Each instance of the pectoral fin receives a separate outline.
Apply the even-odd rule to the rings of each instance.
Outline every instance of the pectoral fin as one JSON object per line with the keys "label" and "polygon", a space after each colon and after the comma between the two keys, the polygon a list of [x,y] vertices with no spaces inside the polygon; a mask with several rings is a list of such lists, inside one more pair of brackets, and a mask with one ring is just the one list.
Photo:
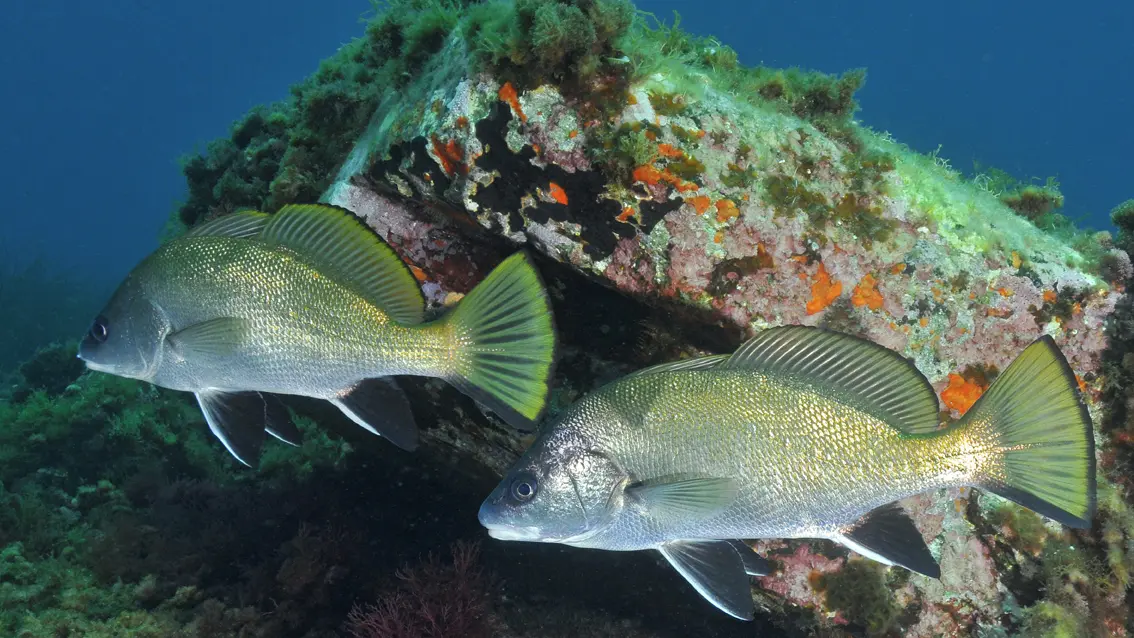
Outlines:
{"label": "pectoral fin", "polygon": [[876,509],[870,512],[853,525],[834,535],[833,539],[864,556],[888,565],[898,565],[918,573],[934,578],[940,578],[940,568],[930,552],[916,526],[900,506],[894,503]]}
{"label": "pectoral fin", "polygon": [[672,519],[705,518],[717,513],[732,504],[738,494],[738,488],[734,480],[724,478],[676,475],[643,481],[628,488],[627,495],[641,504],[654,516],[663,519]]}
{"label": "pectoral fin", "polygon": [[678,541],[664,544],[659,549],[668,562],[704,597],[721,610],[738,619],[751,620],[755,614],[750,583],[741,554],[730,541]]}
{"label": "pectoral fin", "polygon": [[229,317],[222,317],[194,324],[171,334],[166,337],[176,353],[184,359],[195,359],[202,357],[228,356],[235,352],[245,340],[248,333],[248,322],[244,319]]}
{"label": "pectoral fin", "polygon": [[373,433],[383,436],[402,449],[409,450],[416,449],[418,442],[418,432],[408,400],[399,386],[390,378],[383,377],[364,380],[331,401],[352,421]]}
{"label": "pectoral fin", "polygon": [[216,390],[204,390],[196,393],[196,397],[211,431],[215,434],[228,451],[240,462],[251,467],[258,458],[265,436],[267,407],[263,396],[257,392],[228,392]]}

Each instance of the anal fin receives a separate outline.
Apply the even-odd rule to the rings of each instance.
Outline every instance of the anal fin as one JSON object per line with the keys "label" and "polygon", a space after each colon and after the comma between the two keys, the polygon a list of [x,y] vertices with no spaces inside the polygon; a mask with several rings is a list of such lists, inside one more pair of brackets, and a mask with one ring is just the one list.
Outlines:
{"label": "anal fin", "polygon": [[754,616],[754,607],[750,583],[742,555],[731,541],[711,540],[707,541],[676,541],[663,544],[659,550],[671,565],[706,599],[721,610],[738,619],[751,620]]}
{"label": "anal fin", "polygon": [[854,524],[839,531],[831,538],[868,558],[890,565],[898,565],[918,573],[934,578],[940,578],[940,568],[913,522],[898,503],[892,503],[871,511]]}
{"label": "anal fin", "polygon": [[297,447],[302,444],[302,434],[292,420],[290,413],[278,397],[268,394],[261,394],[265,407],[265,421],[264,430],[281,441]]}
{"label": "anal fin", "polygon": [[771,562],[757,554],[753,549],[741,540],[728,541],[740,555],[746,574],[750,576],[765,576],[771,574],[774,570]]}
{"label": "anal fin", "polygon": [[345,415],[357,424],[373,433],[383,436],[399,447],[406,450],[414,450],[418,444],[418,432],[409,402],[404,393],[392,378],[380,377],[363,381],[331,400]]}
{"label": "anal fin", "polygon": [[234,392],[208,389],[196,392],[196,397],[201,408],[205,419],[211,430],[234,457],[243,464],[250,466],[258,459],[265,436],[268,409],[263,396],[257,392],[246,391]]}

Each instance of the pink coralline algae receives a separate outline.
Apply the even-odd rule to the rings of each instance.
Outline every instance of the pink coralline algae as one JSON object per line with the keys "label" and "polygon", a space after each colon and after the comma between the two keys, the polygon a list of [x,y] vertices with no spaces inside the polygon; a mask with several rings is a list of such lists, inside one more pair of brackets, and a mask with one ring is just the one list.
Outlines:
{"label": "pink coralline algae", "polygon": [[432,555],[417,565],[405,567],[397,572],[399,586],[382,597],[377,604],[356,607],[351,611],[347,624],[348,633],[355,638],[486,638],[491,635],[486,577],[479,564],[479,549],[476,545],[460,543],[453,546],[451,563],[444,563],[436,556]]}

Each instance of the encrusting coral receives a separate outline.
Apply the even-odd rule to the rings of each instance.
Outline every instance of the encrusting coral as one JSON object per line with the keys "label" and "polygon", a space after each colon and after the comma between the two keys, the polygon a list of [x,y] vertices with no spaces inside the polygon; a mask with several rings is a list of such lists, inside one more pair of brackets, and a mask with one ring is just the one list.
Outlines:
{"label": "encrusting coral", "polygon": [[[396,0],[282,103],[253,110],[229,134],[184,165],[191,192],[173,225],[191,225],[247,206],[272,211],[285,203],[321,200],[347,207],[367,221],[411,265],[432,308],[444,308],[466,292],[516,243],[537,254],[555,303],[563,353],[550,413],[605,381],[650,363],[733,348],[752,331],[783,324],[819,325],[871,339],[912,359],[941,397],[943,422],[961,416],[1015,356],[1039,334],[1051,335],[1068,358],[1093,417],[1099,451],[1099,508],[1093,528],[1074,532],[977,490],[952,490],[902,501],[943,568],[940,581],[867,562],[825,542],[761,540],[753,544],[778,567],[752,588],[767,625],[790,636],[862,631],[873,635],[1128,635],[1133,621],[1127,605],[1134,566],[1134,306],[1125,293],[1133,273],[1134,205],[1123,203],[1112,214],[1119,236],[1076,232],[1059,211],[1065,204],[1056,184],[1023,184],[992,168],[966,179],[938,154],[923,155],[853,120],[862,71],[837,76],[742,66],[733,50],[710,38],[696,38],[616,0]],[[17,613],[0,616],[6,630],[106,633],[130,623],[136,635],[176,635],[207,622],[219,633],[311,635],[335,630],[355,604],[355,634],[406,605],[367,607],[398,590],[383,575],[425,550],[394,535],[411,523],[369,518],[397,503],[421,526],[440,509],[462,533],[474,534],[477,496],[523,447],[524,441],[440,382],[408,382],[405,389],[421,410],[423,450],[411,459],[332,427],[335,417],[296,402],[307,440],[302,448],[268,447],[258,478],[234,472],[183,397],[103,375],[36,381],[63,358],[48,354],[27,369],[28,383],[0,406],[4,511],[1,593]],[[600,588],[604,600],[683,602],[636,606],[630,635],[664,635],[711,612],[685,590],[619,591],[620,578]],[[492,597],[493,618],[523,635],[525,621],[495,603],[532,605],[518,569]],[[306,499],[373,484],[372,491],[309,508]],[[460,480],[414,479],[411,498],[392,489],[423,469]],[[706,618],[697,635],[740,635],[741,629]],[[323,545],[368,543],[349,560]],[[178,530],[210,528],[208,549]],[[590,568],[643,564],[608,555]],[[538,549],[520,548],[531,561],[554,561]],[[363,554],[370,570],[350,564]]]}

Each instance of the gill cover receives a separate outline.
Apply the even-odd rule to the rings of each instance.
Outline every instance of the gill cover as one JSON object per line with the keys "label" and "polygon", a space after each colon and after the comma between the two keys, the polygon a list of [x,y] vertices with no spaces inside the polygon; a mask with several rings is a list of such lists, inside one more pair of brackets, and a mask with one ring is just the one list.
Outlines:
{"label": "gill cover", "polygon": [[480,508],[479,519],[493,537],[499,539],[580,544],[610,524],[624,504],[624,489],[628,481],[627,475],[617,463],[599,451],[580,447],[558,448],[545,442],[537,442],[489,496]]}
{"label": "gill cover", "polygon": [[160,362],[161,346],[169,328],[168,321],[162,311],[145,296],[137,280],[130,275],[119,287],[107,304],[93,321],[79,347],[79,356],[90,369],[126,377],[147,380],[154,376]]}

